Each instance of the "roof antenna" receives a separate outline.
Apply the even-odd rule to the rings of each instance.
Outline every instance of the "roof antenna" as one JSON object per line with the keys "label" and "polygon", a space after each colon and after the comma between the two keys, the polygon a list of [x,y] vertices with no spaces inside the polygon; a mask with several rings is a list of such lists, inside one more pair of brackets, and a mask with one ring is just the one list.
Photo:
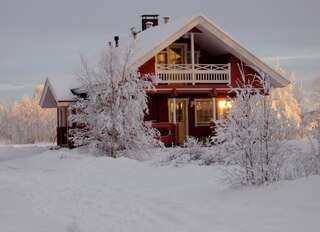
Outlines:
{"label": "roof antenna", "polygon": [[132,35],[135,40],[136,38],[138,33],[142,32],[140,31],[139,31],[135,28],[137,27],[131,27],[130,30]]}

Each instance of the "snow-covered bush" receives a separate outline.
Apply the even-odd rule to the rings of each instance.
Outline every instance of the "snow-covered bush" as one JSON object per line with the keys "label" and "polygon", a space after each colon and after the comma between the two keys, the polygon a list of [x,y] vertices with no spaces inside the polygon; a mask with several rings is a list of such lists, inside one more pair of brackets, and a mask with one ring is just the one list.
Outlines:
{"label": "snow-covered bush", "polygon": [[319,169],[320,171],[320,161],[318,155],[317,157],[316,148],[312,146],[313,144],[313,140],[303,139],[298,140],[293,140],[289,141],[285,144],[281,150],[281,154],[283,154],[283,159],[284,161],[280,171],[280,175],[281,179],[288,179],[290,180],[308,176],[320,174]]}
{"label": "snow-covered bush", "polygon": [[279,109],[272,107],[272,95],[270,95],[272,90],[269,82],[269,78],[263,74],[248,77],[240,67],[241,77],[242,79],[238,87],[231,90],[236,96],[233,101],[231,110],[225,120],[216,122],[216,135],[212,139],[215,146],[219,147],[223,158],[226,164],[237,165],[241,167],[242,171],[237,173],[243,174],[240,181],[244,184],[250,184],[257,185],[278,180],[280,177],[280,171],[283,160],[282,155],[280,152],[287,133],[288,120]]}
{"label": "snow-covered bush", "polygon": [[214,163],[218,163],[221,161],[219,155],[220,154],[216,149],[212,149],[209,145],[204,143],[193,137],[187,137],[185,143],[180,147],[175,147],[170,149],[170,154],[163,159],[159,162],[166,165],[171,164],[177,166],[194,162],[200,165],[210,165]]}
{"label": "snow-covered bush", "polygon": [[76,146],[89,145],[91,150],[113,157],[117,157],[117,151],[129,149],[139,149],[158,145],[159,141],[155,139],[158,135],[157,131],[151,127],[151,124],[143,121],[145,113],[148,113],[146,90],[153,88],[153,83],[150,81],[151,77],[147,76],[141,76],[136,69],[131,63],[133,52],[132,46],[123,49],[110,46],[103,54],[99,63],[96,68],[90,68],[86,62],[82,61],[82,69],[79,75],[79,79],[82,85],[79,89],[86,97],[81,96],[75,104],[71,107],[70,122],[77,125],[76,128],[71,130],[71,139]]}
{"label": "snow-covered bush", "polygon": [[173,161],[177,163],[186,163],[197,160],[200,160],[201,158],[204,154],[204,148],[203,144],[193,137],[187,137],[185,142],[181,148],[177,148],[172,150],[171,154],[167,157],[167,162],[169,162]]}
{"label": "snow-covered bush", "polygon": [[0,137],[5,140],[12,143],[25,143],[48,142],[53,142],[55,138],[56,130],[56,111],[53,109],[42,109],[39,104],[40,97],[43,89],[43,85],[37,85],[36,88],[35,93],[33,97],[24,96],[20,101],[15,103],[11,106],[6,109],[2,109],[2,112],[0,112]]}

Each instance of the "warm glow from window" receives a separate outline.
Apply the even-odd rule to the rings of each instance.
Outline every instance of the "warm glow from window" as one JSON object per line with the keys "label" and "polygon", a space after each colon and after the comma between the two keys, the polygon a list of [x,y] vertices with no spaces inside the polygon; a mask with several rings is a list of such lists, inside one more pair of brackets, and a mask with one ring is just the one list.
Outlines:
{"label": "warm glow from window", "polygon": [[226,99],[219,99],[218,102],[218,117],[219,119],[223,119],[226,118],[227,114],[229,113],[231,108],[232,108],[232,102],[230,100]]}
{"label": "warm glow from window", "polygon": [[231,101],[223,99],[221,100],[219,100],[218,103],[218,107],[223,110],[225,109],[229,109],[233,106],[232,105]]}

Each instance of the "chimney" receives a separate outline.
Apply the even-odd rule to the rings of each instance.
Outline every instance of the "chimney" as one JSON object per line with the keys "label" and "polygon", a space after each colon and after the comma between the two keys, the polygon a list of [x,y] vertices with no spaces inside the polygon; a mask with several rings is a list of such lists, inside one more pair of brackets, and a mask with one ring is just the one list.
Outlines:
{"label": "chimney", "polygon": [[159,22],[158,23],[159,15],[155,14],[143,14],[145,15],[141,15],[142,19],[142,31],[147,29],[147,24],[150,22],[152,22],[152,26],[157,26]]}
{"label": "chimney", "polygon": [[114,36],[115,46],[116,47],[120,46],[119,45],[119,36]]}
{"label": "chimney", "polygon": [[170,16],[164,16],[163,18],[164,24],[165,24],[169,23],[170,19]]}

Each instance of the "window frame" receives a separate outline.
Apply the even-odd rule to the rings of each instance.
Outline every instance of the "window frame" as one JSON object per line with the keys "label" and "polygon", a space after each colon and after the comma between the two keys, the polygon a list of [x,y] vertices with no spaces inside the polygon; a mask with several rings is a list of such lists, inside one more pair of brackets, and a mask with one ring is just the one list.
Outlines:
{"label": "window frame", "polygon": [[188,44],[186,43],[173,43],[167,47],[158,53],[157,53],[155,57],[156,57],[156,64],[158,64],[158,54],[161,53],[165,53],[166,55],[166,59],[167,63],[165,64],[172,64],[170,63],[169,62],[169,56],[168,58],[169,53],[169,49],[172,48],[182,48],[183,55],[182,53],[183,61],[185,61],[181,64],[186,64],[187,62],[187,52]]}
{"label": "window frame", "polygon": [[194,120],[195,127],[197,127],[210,126],[210,125],[212,121],[208,122],[198,122],[197,111],[196,103],[198,102],[205,101],[211,101],[212,105],[212,120],[216,120],[216,98],[195,98],[194,101],[194,114],[195,122]]}

